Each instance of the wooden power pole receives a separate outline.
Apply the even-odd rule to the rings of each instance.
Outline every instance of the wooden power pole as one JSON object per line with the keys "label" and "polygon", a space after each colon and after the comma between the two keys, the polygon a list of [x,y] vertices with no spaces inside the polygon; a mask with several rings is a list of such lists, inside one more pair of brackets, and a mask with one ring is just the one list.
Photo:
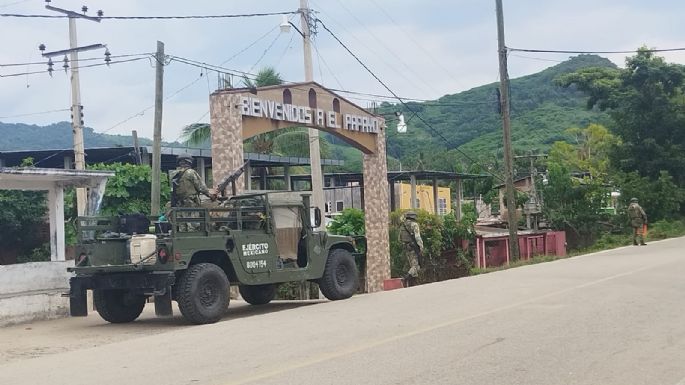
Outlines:
{"label": "wooden power pole", "polygon": [[497,25],[498,33],[499,70],[500,78],[501,111],[503,123],[503,138],[505,173],[506,197],[507,206],[509,237],[509,255],[511,260],[517,260],[519,256],[518,239],[517,233],[518,227],[518,222],[516,212],[516,201],[513,177],[513,154],[511,140],[510,111],[509,90],[509,81],[507,67],[507,49],[505,44],[502,0],[496,0]]}
{"label": "wooden power pole", "polygon": [[155,98],[154,124],[153,143],[152,166],[151,205],[151,215],[157,215],[160,213],[161,163],[161,141],[162,121],[163,99],[163,84],[165,56],[164,51],[164,43],[157,40],[156,63]]}

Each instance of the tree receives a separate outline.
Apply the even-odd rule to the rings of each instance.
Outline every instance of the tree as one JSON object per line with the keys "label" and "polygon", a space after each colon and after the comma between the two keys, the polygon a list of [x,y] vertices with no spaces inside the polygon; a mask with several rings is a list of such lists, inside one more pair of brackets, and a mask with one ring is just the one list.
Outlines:
{"label": "tree", "polygon": [[613,130],[623,142],[612,150],[610,158],[613,166],[625,172],[637,171],[639,175],[654,180],[658,178],[662,170],[668,171],[679,185],[685,185],[685,98],[682,93],[685,80],[685,66],[667,63],[642,46],[636,55],[626,59],[626,69],[613,69],[601,68],[585,69],[559,78],[559,83],[564,86],[575,85],[590,96],[588,103],[589,108],[597,107],[602,110],[607,110],[615,123]]}
{"label": "tree", "polygon": [[[138,165],[117,163],[109,164],[101,163],[89,166],[89,169],[115,171],[114,177],[109,178],[100,211],[100,215],[116,215],[122,213],[150,213],[151,167],[147,165]],[[170,185],[166,174],[162,174],[161,179],[161,203],[164,204],[169,200],[170,194]],[[156,215],[160,213],[151,213],[152,215]]]}
{"label": "tree", "polygon": [[10,250],[16,250],[19,256],[31,254],[31,250],[41,247],[41,241],[39,235],[39,226],[46,221],[45,215],[47,214],[46,193],[41,191],[0,190],[0,245],[5,251]]}
{"label": "tree", "polygon": [[565,141],[558,141],[553,144],[550,150],[549,155],[550,161],[563,165],[571,171],[586,172],[590,174],[593,178],[605,178],[609,172],[609,155],[614,146],[618,145],[621,142],[605,127],[598,124],[591,124],[584,128],[573,127],[565,131],[572,139],[573,144]]}
{"label": "tree", "polygon": [[[207,123],[196,123],[186,126],[182,130],[182,141],[191,145],[199,145],[203,144],[211,139],[211,126]],[[278,72],[272,67],[265,67],[259,71],[254,80],[252,80],[246,77],[243,80],[244,87],[249,88],[278,85],[283,84],[283,80]],[[260,147],[268,149],[269,147]],[[269,152],[261,152],[265,154]]]}
{"label": "tree", "polygon": [[549,161],[548,168],[548,183],[541,188],[544,200],[543,213],[554,229],[566,231],[571,248],[588,246],[593,243],[596,236],[601,229],[601,223],[609,218],[602,210],[608,192],[605,186],[597,179],[583,178],[572,178],[568,170],[565,166]]}
{"label": "tree", "polygon": [[[660,203],[676,199],[676,203],[668,206],[683,212],[685,177],[685,84],[685,66],[665,62],[663,58],[656,56],[643,46],[636,55],[626,59],[626,68],[618,70],[598,69],[585,69],[559,78],[559,83],[564,86],[574,85],[589,95],[588,106],[608,111],[615,124],[613,130],[621,141],[608,152],[611,166],[622,173],[618,179],[627,187],[642,184],[646,181],[667,187],[657,190],[663,193],[652,198]],[[671,216],[667,212],[657,211],[656,219]],[[671,182],[675,189],[668,187]]]}

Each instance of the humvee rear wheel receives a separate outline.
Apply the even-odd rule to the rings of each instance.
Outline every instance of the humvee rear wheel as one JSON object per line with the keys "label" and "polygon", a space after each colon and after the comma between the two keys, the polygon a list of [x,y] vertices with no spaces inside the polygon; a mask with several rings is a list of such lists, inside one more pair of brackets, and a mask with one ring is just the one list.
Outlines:
{"label": "humvee rear wheel", "polygon": [[213,323],[219,321],[226,311],[229,304],[229,282],[227,277],[223,270],[217,265],[209,263],[201,263],[191,266],[182,274],[177,284],[177,301],[181,312],[184,317],[191,322],[197,324],[202,324]]}
{"label": "humvee rear wheel", "polygon": [[125,290],[120,290],[105,289],[101,290],[94,290],[93,297],[95,306],[100,316],[105,320],[111,323],[125,323],[132,322],[141,315],[145,305],[146,296],[138,295],[134,295]]}
{"label": "humvee rear wheel", "polygon": [[261,305],[266,304],[270,302],[274,299],[276,292],[276,286],[272,284],[268,284],[264,285],[240,285],[239,290],[240,294],[244,300],[248,303],[252,305]]}
{"label": "humvee rear wheel", "polygon": [[325,267],[323,276],[319,281],[319,285],[322,293],[330,300],[337,300],[349,298],[356,292],[358,284],[358,272],[354,258],[349,251],[342,249],[335,249],[330,251]]}

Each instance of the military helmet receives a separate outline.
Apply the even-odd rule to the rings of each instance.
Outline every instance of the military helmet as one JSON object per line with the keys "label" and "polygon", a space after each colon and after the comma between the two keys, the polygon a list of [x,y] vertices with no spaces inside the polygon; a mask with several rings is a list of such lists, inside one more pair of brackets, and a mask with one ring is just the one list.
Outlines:
{"label": "military helmet", "polygon": [[177,164],[179,164],[182,162],[186,162],[192,165],[193,161],[193,160],[192,156],[186,153],[182,153],[177,156]]}
{"label": "military helmet", "polygon": [[630,202],[633,203],[637,203],[638,201],[638,199],[634,197],[630,199]]}
{"label": "military helmet", "polygon": [[406,219],[411,219],[415,220],[417,219],[417,215],[416,212],[412,211],[407,211],[409,212],[406,212],[404,216],[405,216]]}

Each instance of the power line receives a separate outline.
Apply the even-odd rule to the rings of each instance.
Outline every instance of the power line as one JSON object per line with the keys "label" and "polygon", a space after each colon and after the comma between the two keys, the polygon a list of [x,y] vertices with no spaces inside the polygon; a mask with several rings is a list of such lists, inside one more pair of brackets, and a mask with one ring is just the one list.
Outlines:
{"label": "power line", "polygon": [[[79,66],[79,69],[95,67],[103,66],[107,66],[117,64],[132,62],[147,59],[146,57],[137,57],[139,58],[125,59],[127,60],[112,61],[108,63],[101,63]],[[30,71],[18,73],[4,74],[0,74],[0,78],[9,77],[14,77],[27,75],[42,74],[48,73],[48,70],[44,70],[40,71]]]}
{"label": "power line", "polygon": [[[104,20],[168,20],[191,19],[213,19],[236,18],[259,17],[267,16],[288,15],[297,14],[299,11],[284,11],[282,12],[259,13],[241,14],[231,14],[209,15],[185,15],[163,16],[103,16],[97,18]],[[29,18],[67,18],[70,16],[64,15],[52,15],[30,14],[2,13],[1,12],[0,17]]]}
{"label": "power line", "polygon": [[[46,60],[41,62],[37,62],[15,63],[10,63],[0,64],[0,67],[12,67],[17,66],[38,65],[42,65],[47,64]],[[143,56],[148,56],[153,54],[151,53],[140,53],[136,54],[132,54],[112,55],[109,57],[112,59],[132,57]],[[95,57],[93,58],[80,58],[75,62],[84,62],[98,60],[105,60],[101,57]]]}
{"label": "power line", "polygon": [[233,59],[246,51],[250,48],[257,44],[260,41],[270,34],[276,29],[280,27],[278,25],[273,28],[258,38],[247,46],[219,64],[221,66],[225,64]]}
{"label": "power line", "polygon": [[261,55],[257,60],[252,66],[249,71],[252,71],[261,61],[271,49],[279,39],[281,35],[280,31],[276,36],[263,52]]}
{"label": "power line", "polygon": [[[324,57],[320,54],[320,52],[316,43],[312,41],[312,45],[314,48],[319,59],[324,65],[335,80],[338,85],[340,88],[344,88],[342,84],[338,78],[335,74],[331,69]],[[322,79],[323,82],[323,75],[321,75]]]}
{"label": "power line", "polygon": [[70,111],[69,107],[64,109],[58,109],[45,111],[29,113],[18,114],[14,115],[4,116],[0,116],[0,119],[10,119],[14,118],[31,116],[47,114],[61,112]]}
{"label": "power line", "polygon": [[[409,111],[416,115],[416,117],[434,133],[447,143],[451,144],[454,148],[457,151],[474,164],[479,164],[484,170],[488,170],[482,164],[471,157],[455,145],[439,131],[437,130],[420,115],[414,110],[380,79],[371,69],[340,40],[321,20],[317,20],[328,33],[363,67],[389,92]],[[493,176],[503,181],[503,178],[491,172],[485,171]]]}
{"label": "power line", "polygon": [[402,32],[437,65],[441,68],[444,73],[445,73],[456,82],[461,84],[461,81],[456,78],[449,69],[448,69],[434,57],[430,51],[426,49],[422,43],[418,41],[412,34],[408,32],[384,9],[380,6],[376,0],[371,0],[372,3]]}
{"label": "power line", "polygon": [[681,48],[652,49],[638,49],[634,50],[614,51],[593,51],[559,50],[537,49],[527,49],[515,48],[507,47],[506,50],[510,52],[520,52],[543,53],[552,53],[575,54],[628,54],[642,52],[664,52],[681,51],[685,51],[685,47]]}
{"label": "power line", "polygon": [[[416,82],[414,78],[410,76],[404,71],[398,69],[390,62],[386,59],[387,55],[383,55],[376,49],[371,48],[365,41],[365,40],[358,37],[346,27],[344,23],[339,22],[336,18],[324,11],[320,11],[329,19],[339,26],[344,31],[358,42],[362,46],[371,53],[390,70],[403,79],[406,83],[412,85],[415,89],[420,89],[429,94],[434,91]],[[322,8],[313,1],[312,1],[317,7]],[[372,36],[374,34],[368,33]],[[418,77],[416,80],[420,80]]]}
{"label": "power line", "polygon": [[[153,108],[155,105],[150,105],[144,109],[132,115],[101,132],[101,134],[108,132],[117,127],[139,116],[143,116],[145,112]],[[202,72],[199,77],[164,98],[164,101],[166,101],[182,92],[199,81],[203,76]]]}
{"label": "power line", "polygon": [[565,61],[566,60],[560,60],[541,58],[528,56],[512,54],[510,54],[507,56],[531,60],[541,61],[548,62],[552,62],[561,63]]}
{"label": "power line", "polygon": [[2,4],[1,3],[0,8],[4,8],[23,3],[30,1],[33,1],[31,0],[18,0],[20,1],[9,2],[11,3]]}
{"label": "power line", "polygon": [[[169,55],[171,61],[175,61],[184,64],[208,70],[254,79],[257,75],[253,73],[232,69],[178,56],[173,55]],[[423,103],[430,106],[458,106],[481,105],[488,105],[493,103],[490,101],[486,101],[442,102],[436,102],[436,100],[432,100],[408,97],[399,97],[406,102],[412,102]],[[398,96],[384,95],[333,88],[327,88],[335,92],[356,95],[368,96],[383,99],[390,99],[395,100]],[[293,83],[300,83],[288,80],[284,80],[284,84]],[[377,99],[367,99],[357,98],[363,100],[377,101]],[[325,60],[322,56],[323,63],[326,64]]]}

